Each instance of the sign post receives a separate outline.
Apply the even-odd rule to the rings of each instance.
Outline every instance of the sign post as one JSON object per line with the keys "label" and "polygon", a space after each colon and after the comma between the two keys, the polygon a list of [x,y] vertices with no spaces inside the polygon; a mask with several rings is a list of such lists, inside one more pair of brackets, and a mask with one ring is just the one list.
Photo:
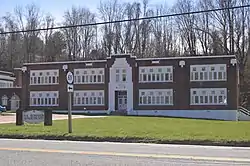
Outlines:
{"label": "sign post", "polygon": [[72,133],[72,98],[73,88],[74,90],[73,86],[74,78],[73,73],[69,71],[66,76],[67,81],[68,85],[67,83],[68,99],[68,132],[71,133]]}

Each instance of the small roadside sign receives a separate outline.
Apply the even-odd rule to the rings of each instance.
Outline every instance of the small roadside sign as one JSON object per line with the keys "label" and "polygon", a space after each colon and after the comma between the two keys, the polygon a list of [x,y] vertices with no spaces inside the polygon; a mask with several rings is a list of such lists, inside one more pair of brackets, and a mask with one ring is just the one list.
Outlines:
{"label": "small roadside sign", "polygon": [[68,84],[67,87],[67,91],[69,92],[73,92],[74,91],[73,84]]}
{"label": "small roadside sign", "polygon": [[69,71],[66,76],[66,77],[68,84],[73,84],[74,80],[74,78],[73,73]]}
{"label": "small roadside sign", "polygon": [[68,71],[66,76],[67,84],[68,100],[68,127],[69,133],[72,133],[72,94],[74,91],[73,82],[74,84],[74,76],[72,72],[70,71]]}

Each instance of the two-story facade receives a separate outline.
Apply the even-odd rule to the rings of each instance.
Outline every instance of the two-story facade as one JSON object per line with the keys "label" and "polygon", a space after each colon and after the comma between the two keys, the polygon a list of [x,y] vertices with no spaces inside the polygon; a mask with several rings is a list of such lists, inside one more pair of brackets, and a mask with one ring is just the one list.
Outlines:
{"label": "two-story facade", "polygon": [[66,112],[68,108],[68,97],[66,77],[67,71],[72,71],[74,75],[73,112],[96,114],[104,113],[109,114],[112,112],[122,112],[128,115],[134,115],[167,116],[216,119],[235,120],[237,115],[238,95],[238,79],[236,57],[232,55],[218,56],[167,57],[165,58],[145,58],[141,59],[128,55],[113,55],[104,60],[40,63],[30,63],[23,66],[22,90],[23,109],[44,109],[49,107],[58,112]]}

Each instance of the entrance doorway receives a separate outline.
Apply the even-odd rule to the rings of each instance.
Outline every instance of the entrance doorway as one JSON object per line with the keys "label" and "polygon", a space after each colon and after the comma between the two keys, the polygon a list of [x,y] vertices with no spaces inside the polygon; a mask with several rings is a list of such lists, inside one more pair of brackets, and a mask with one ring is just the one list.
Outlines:
{"label": "entrance doorway", "polygon": [[116,110],[120,112],[124,112],[124,114],[127,110],[127,91],[118,91],[114,92],[117,94],[115,94],[116,98]]}

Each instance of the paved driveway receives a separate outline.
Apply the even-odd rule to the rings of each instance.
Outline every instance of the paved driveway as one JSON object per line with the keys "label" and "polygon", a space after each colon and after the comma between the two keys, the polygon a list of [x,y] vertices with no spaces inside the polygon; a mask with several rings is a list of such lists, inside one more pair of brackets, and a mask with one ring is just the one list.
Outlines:
{"label": "paved driveway", "polygon": [[[16,117],[15,113],[5,113],[1,115],[0,116],[0,124],[7,123],[15,123],[16,121]],[[53,113],[52,119],[55,120],[60,120],[67,119],[68,117],[68,115],[54,114]],[[76,115],[72,115],[72,119],[81,118],[95,118],[106,117],[104,116],[92,116]]]}

